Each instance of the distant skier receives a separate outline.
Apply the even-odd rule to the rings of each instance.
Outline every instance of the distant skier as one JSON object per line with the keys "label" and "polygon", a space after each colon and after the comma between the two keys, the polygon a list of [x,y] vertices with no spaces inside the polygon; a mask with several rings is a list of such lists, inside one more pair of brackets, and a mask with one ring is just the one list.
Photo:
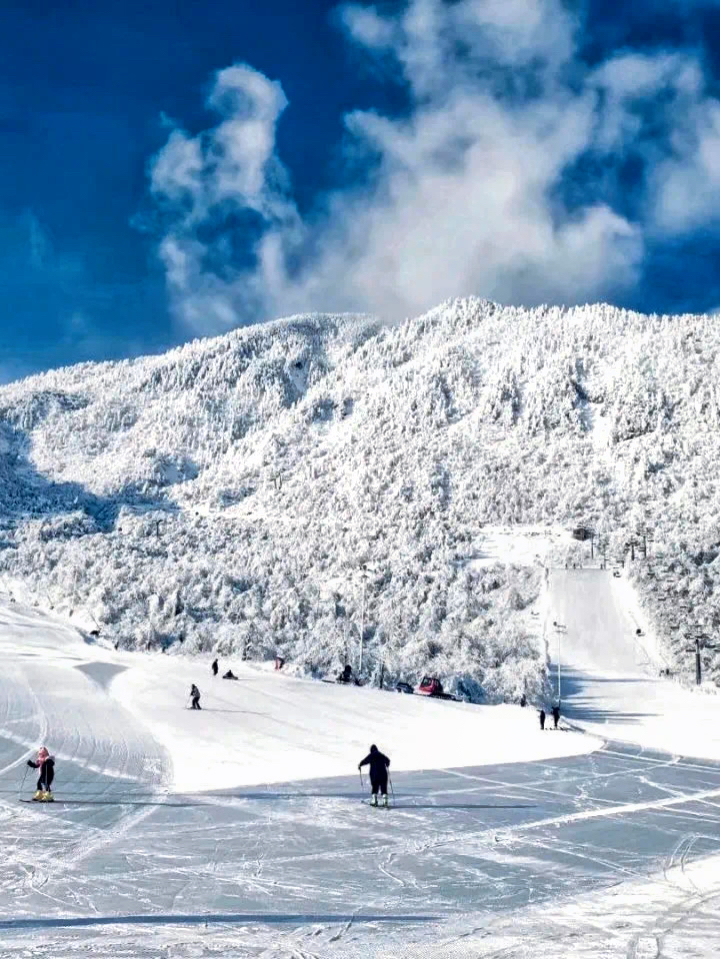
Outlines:
{"label": "distant skier", "polygon": [[520,706],[523,708],[527,706],[527,698],[525,694],[524,693],[521,697],[520,702]]}
{"label": "distant skier", "polygon": [[390,759],[383,754],[378,750],[377,746],[373,744],[370,748],[370,752],[358,765],[359,770],[366,765],[370,765],[370,779],[373,799],[372,804],[378,806],[378,790],[382,793],[385,807],[388,805],[387,787],[388,785],[388,771],[390,764]]}
{"label": "distant skier", "polygon": [[27,765],[32,768],[41,770],[37,783],[35,795],[33,797],[33,801],[53,802],[54,798],[51,791],[51,787],[54,777],[54,769],[55,761],[45,746],[42,746],[38,752],[36,760],[28,760]]}
{"label": "distant skier", "polygon": [[191,703],[191,708],[194,710],[201,710],[200,701],[200,692],[198,688],[195,684],[192,684],[190,693]]}
{"label": "distant skier", "polygon": [[546,714],[544,709],[540,709],[539,714],[540,726],[541,730],[545,730]]}
{"label": "distant skier", "polygon": [[219,669],[218,661],[219,660],[215,659],[212,664],[211,667],[212,673],[214,677],[216,677],[218,673]]}
{"label": "distant skier", "polygon": [[238,678],[230,669],[224,674],[223,674],[222,678],[228,680],[238,680]]}
{"label": "distant skier", "polygon": [[554,728],[557,730],[560,717],[560,708],[559,704],[555,704],[552,709],[552,715],[554,723]]}

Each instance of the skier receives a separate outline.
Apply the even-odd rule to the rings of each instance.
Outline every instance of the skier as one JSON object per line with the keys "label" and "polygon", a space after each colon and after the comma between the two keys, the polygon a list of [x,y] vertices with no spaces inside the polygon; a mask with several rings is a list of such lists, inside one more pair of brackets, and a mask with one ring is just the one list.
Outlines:
{"label": "skier", "polygon": [[191,701],[191,708],[195,710],[201,710],[200,701],[200,692],[196,685],[192,684],[190,693]]}
{"label": "skier", "polygon": [[525,694],[522,694],[520,701],[520,705],[522,708],[526,707],[527,703],[527,698]]}
{"label": "skier", "polygon": [[214,677],[216,677],[218,673],[219,668],[218,661],[216,658],[212,663],[211,668]]}
{"label": "skier", "polygon": [[544,709],[540,709],[539,714],[540,725],[541,731],[545,729],[546,714]]}
{"label": "skier", "polygon": [[238,680],[238,677],[233,673],[231,669],[230,669],[224,674],[223,674],[222,678],[228,680]]}
{"label": "skier", "polygon": [[552,715],[554,723],[554,728],[557,730],[560,717],[560,708],[559,704],[555,704],[552,709]]}
{"label": "skier", "polygon": [[388,807],[388,797],[387,793],[388,779],[388,771],[390,764],[390,759],[383,754],[378,750],[377,746],[373,744],[370,748],[370,752],[358,765],[359,770],[366,765],[370,765],[370,779],[373,799],[372,804],[378,806],[378,790],[382,793],[385,807]]}
{"label": "skier", "polygon": [[35,761],[31,760],[27,760],[27,765],[32,768],[41,770],[37,783],[36,792],[33,797],[33,801],[53,802],[54,798],[51,791],[51,787],[54,777],[54,768],[55,760],[44,745],[39,750]]}

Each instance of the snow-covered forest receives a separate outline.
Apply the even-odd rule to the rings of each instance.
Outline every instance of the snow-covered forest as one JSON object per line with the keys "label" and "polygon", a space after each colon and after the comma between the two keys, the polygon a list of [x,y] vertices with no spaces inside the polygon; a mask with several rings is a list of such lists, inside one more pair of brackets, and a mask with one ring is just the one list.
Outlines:
{"label": "snow-covered forest", "polygon": [[[12,591],[22,586],[37,604],[62,610],[119,645],[267,659],[279,652],[291,663],[320,674],[350,662],[374,682],[438,675],[456,692],[491,700],[541,695],[546,682],[546,659],[537,612],[543,586],[542,561],[523,565],[482,562],[483,544],[497,526],[591,527],[600,556],[627,563],[674,666],[693,667],[687,649],[697,633],[709,644],[720,618],[718,453],[720,328],[715,316],[648,317],[607,307],[515,309],[467,298],[446,303],[425,315],[388,328],[369,317],[317,315],[295,317],[187,345],[164,355],[111,364],[87,364],[40,375],[0,389],[0,583]],[[705,665],[720,678],[720,656],[707,648]]]}

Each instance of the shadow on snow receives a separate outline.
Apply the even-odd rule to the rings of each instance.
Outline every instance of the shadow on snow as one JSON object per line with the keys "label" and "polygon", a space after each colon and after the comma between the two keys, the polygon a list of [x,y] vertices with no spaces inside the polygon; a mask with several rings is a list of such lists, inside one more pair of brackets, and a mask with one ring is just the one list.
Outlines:
{"label": "shadow on snow", "polygon": [[0,930],[25,929],[68,928],[115,925],[153,925],[196,924],[249,924],[260,923],[272,925],[281,924],[323,923],[327,924],[348,923],[420,923],[438,921],[439,917],[434,915],[343,914],[339,914],[231,913],[204,914],[134,915],[31,918],[0,920]]}

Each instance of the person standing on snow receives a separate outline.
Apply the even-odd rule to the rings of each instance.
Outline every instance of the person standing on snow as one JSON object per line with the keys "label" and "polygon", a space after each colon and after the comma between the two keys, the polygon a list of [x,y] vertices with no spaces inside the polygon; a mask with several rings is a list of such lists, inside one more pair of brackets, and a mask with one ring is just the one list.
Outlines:
{"label": "person standing on snow", "polygon": [[557,730],[560,717],[560,708],[559,704],[555,704],[552,709],[552,715],[554,723],[554,728]]}
{"label": "person standing on snow", "polygon": [[372,804],[377,807],[378,801],[378,790],[382,793],[385,806],[388,805],[387,787],[388,785],[388,771],[390,764],[390,759],[383,754],[378,750],[377,746],[373,744],[370,748],[370,752],[358,765],[359,771],[364,765],[369,765],[370,769],[370,779],[373,799]]}
{"label": "person standing on snow", "polygon": [[546,714],[544,709],[540,709],[539,714],[540,727],[543,731],[545,728]]}
{"label": "person standing on snow", "polygon": [[191,701],[191,708],[195,710],[200,710],[201,708],[199,703],[200,701],[200,692],[196,685],[192,684],[190,693]]}
{"label": "person standing on snow", "polygon": [[211,666],[211,669],[214,677],[216,677],[218,673],[219,667],[217,657],[213,662]]}
{"label": "person standing on snow", "polygon": [[51,791],[51,787],[54,777],[54,770],[55,760],[44,745],[39,750],[35,761],[31,760],[27,760],[27,765],[32,768],[41,770],[36,787],[37,791],[33,797],[33,801],[44,801],[49,802],[53,801],[53,796]]}

